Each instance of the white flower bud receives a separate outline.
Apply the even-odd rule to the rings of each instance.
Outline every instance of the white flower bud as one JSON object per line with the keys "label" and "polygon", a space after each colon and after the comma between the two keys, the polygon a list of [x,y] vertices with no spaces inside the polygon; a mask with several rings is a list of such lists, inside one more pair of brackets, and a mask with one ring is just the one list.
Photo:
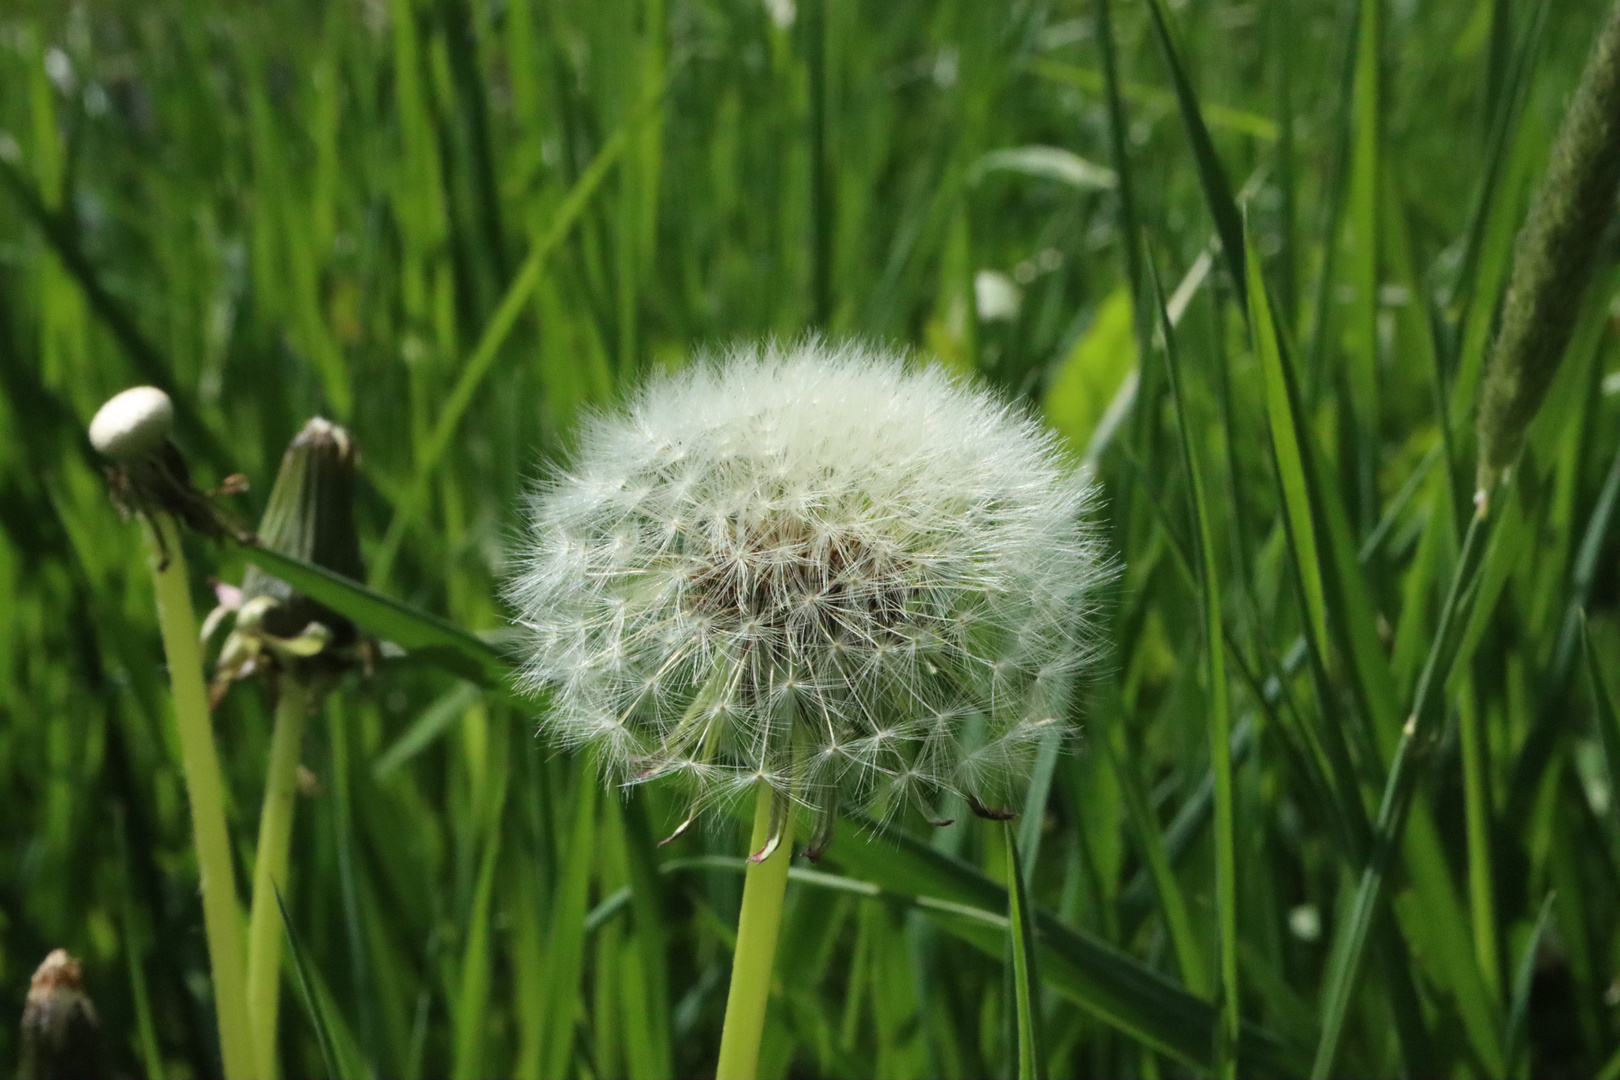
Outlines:
{"label": "white flower bud", "polygon": [[125,390],[107,401],[96,413],[89,427],[89,439],[99,453],[116,461],[126,461],[144,456],[159,448],[172,432],[174,414],[172,402],[166,393],[156,387],[142,386]]}

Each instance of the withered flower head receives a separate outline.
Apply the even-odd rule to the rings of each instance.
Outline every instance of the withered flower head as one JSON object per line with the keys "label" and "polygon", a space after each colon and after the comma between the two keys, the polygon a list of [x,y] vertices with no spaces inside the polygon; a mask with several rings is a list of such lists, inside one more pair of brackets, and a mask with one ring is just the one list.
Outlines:
{"label": "withered flower head", "polygon": [[52,950],[33,975],[21,1025],[21,1058],[19,1074],[25,1080],[88,1080],[106,1075],[102,1071],[99,1018],[91,1001],[84,991],[80,964],[63,949]]}
{"label": "withered flower head", "polygon": [[[170,439],[175,415],[170,397],[157,387],[141,386],[125,390],[104,403],[92,419],[88,434],[93,447],[107,460],[105,472],[113,502],[126,517],[133,514],[168,513],[200,534],[218,540],[229,531],[206,496],[194,488],[184,457]],[[239,477],[228,478],[221,491],[238,490]]]}
{"label": "withered flower head", "polygon": [[[215,697],[232,681],[265,669],[310,680],[334,675],[355,662],[359,635],[351,621],[255,566],[248,569],[242,587],[216,586],[220,602],[205,622],[202,635],[209,637],[228,613],[235,616],[233,628],[221,651],[216,670]],[[270,549],[309,562],[357,580],[364,578],[353,512],[357,452],[347,430],[318,417],[308,421],[286,450],[258,532],[258,542]]]}

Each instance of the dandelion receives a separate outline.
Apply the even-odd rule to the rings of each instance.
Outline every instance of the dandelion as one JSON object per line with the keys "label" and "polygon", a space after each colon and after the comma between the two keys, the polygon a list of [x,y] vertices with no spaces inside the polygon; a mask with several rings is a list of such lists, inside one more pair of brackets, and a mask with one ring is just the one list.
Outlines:
{"label": "dandelion", "polygon": [[[807,855],[826,850],[840,805],[888,816],[912,805],[933,821],[953,794],[984,816],[1005,817],[1045,735],[1066,730],[1070,688],[1092,653],[1091,616],[1099,586],[1112,573],[1084,516],[1093,496],[1050,435],[1019,411],[941,371],[867,348],[812,344],[751,348],[651,382],[620,412],[587,419],[576,458],[535,494],[529,537],[510,593],[530,637],[525,683],[552,688],[554,704],[544,729],[559,744],[592,747],[603,770],[623,784],[673,777],[692,791],[694,811],[752,788],[757,792],[755,833],[721,1059],[722,1075],[751,1072],[758,1040],[727,1060],[746,950],[762,948],[767,981],[785,871],[794,804],[806,808],[813,823]],[[776,873],[775,900],[750,907],[756,870]],[[762,1019],[765,986],[752,989]],[[763,938],[749,944],[751,915]]]}
{"label": "dandelion", "polygon": [[193,488],[184,458],[169,438],[174,416],[172,401],[157,387],[135,387],[113,397],[98,410],[89,427],[90,442],[106,460],[105,473],[114,503],[128,516],[138,516],[146,538],[160,630],[168,664],[176,727],[193,827],[224,1074],[228,1080],[257,1076],[247,1021],[242,928],[225,813],[225,791],[209,715],[184,551],[180,542],[179,522],[212,537],[228,532],[205,496]]}
{"label": "dandelion", "polygon": [[557,692],[547,732],[561,744],[594,746],[604,767],[623,783],[679,775],[704,803],[761,782],[815,812],[818,854],[839,804],[890,813],[911,802],[935,818],[942,798],[955,792],[984,808],[1006,803],[1043,733],[1062,726],[1071,685],[1090,653],[1089,615],[1106,563],[1084,518],[1089,489],[1032,419],[939,371],[852,347],[749,351],[652,384],[618,414],[587,420],[577,461],[536,495],[528,549],[512,591],[532,640],[525,680]]}

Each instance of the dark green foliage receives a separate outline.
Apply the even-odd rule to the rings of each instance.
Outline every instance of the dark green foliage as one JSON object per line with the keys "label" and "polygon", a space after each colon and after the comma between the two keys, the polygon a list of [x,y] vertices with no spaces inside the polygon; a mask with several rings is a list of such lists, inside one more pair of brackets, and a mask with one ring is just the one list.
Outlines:
{"label": "dark green foliage", "polygon": [[[856,334],[917,347],[1047,416],[1096,472],[1122,575],[1102,618],[1106,654],[1075,710],[1082,737],[1044,752],[1018,822],[842,822],[823,866],[794,863],[762,1053],[763,1076],[1297,1075],[1326,1059],[1342,1075],[1620,1076],[1620,795],[1613,698],[1620,661],[1620,378],[1613,248],[1587,222],[1613,204],[1615,181],[1589,171],[1557,212],[1528,207],[1586,155],[1557,132],[1599,133],[1617,110],[1578,85],[1609,0],[935,0],[275,0],[249,5],[22,2],[0,10],[0,993],[0,1074],[16,1065],[29,975],[54,947],[81,958],[113,1073],[208,1076],[219,1072],[189,826],[139,535],[112,507],[83,426],[105,397],[136,382],[165,387],[198,490],[244,472],[253,489],[215,500],[233,522],[258,521],[286,443],[315,414],[344,425],[360,449],[352,507],[361,549],[323,570],[261,546],[188,539],[199,608],[210,576],[240,584],[252,565],[390,644],[339,681],[309,723],[289,882],[280,1052],[284,1075],[685,1077],[713,1070],[740,890],[741,822],[718,814],[660,848],[688,807],[657,785],[608,798],[589,760],[533,738],[544,704],[512,692],[502,584],[526,486],[569,447],[576,419],[646,373],[741,337]],[[251,868],[272,718],[264,688],[243,683],[215,711],[240,874]],[[1468,476],[1518,461],[1471,540]],[[1524,287],[1557,303],[1524,306],[1513,245],[1528,217],[1544,253]],[[1524,427],[1522,445],[1476,462],[1475,423]],[[1008,979],[1008,867],[1017,865],[1022,966]],[[1530,359],[1512,386],[1484,364],[1491,342]]]}

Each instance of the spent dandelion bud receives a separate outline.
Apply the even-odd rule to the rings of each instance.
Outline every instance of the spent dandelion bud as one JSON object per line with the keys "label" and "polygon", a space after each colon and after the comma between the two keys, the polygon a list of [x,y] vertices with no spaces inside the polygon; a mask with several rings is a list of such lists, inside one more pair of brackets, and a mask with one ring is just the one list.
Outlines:
{"label": "spent dandelion bud", "polygon": [[[285,452],[257,534],[257,542],[273,550],[312,563],[354,579],[364,578],[353,509],[357,454],[349,431],[318,417],[310,420],[291,442]],[[235,614],[234,627],[220,653],[215,686],[216,696],[229,681],[265,669],[292,671],[303,680],[337,672],[353,662],[359,635],[352,622],[257,567],[249,567],[241,588],[215,587],[220,603],[207,619],[203,633],[207,638],[227,615]]]}
{"label": "spent dandelion bud", "polygon": [[1615,4],[1597,38],[1554,143],[1544,181],[1517,240],[1513,266],[1499,330],[1481,388],[1477,425],[1479,454],[1476,502],[1483,506],[1497,480],[1511,464],[1551,382],[1570,338],[1602,237],[1613,216],[1620,179],[1620,4]]}
{"label": "spent dandelion bud", "polygon": [[174,413],[172,402],[166,393],[155,387],[141,386],[124,390],[107,401],[93,417],[88,433],[91,443],[98,452],[114,461],[143,457],[158,449],[169,437],[173,427]]}
{"label": "spent dandelion bud", "polygon": [[1013,798],[1044,735],[1066,729],[1070,690],[1093,652],[1091,615],[1111,568],[1086,517],[1092,491],[1034,419],[935,367],[909,365],[893,354],[814,342],[790,348],[758,347],[653,380],[620,411],[585,420],[576,459],[537,491],[519,572],[509,591],[530,637],[526,682],[553,687],[555,706],[543,723],[555,742],[594,747],[605,769],[625,783],[677,776],[694,790],[694,807],[764,782],[778,797],[771,845],[791,802],[814,809],[813,856],[825,847],[839,804],[888,814],[909,803],[931,818],[941,798],[958,793],[990,815]]}
{"label": "spent dandelion bud", "polygon": [[[286,890],[296,797],[306,770],[298,763],[305,717],[343,671],[359,659],[359,633],[351,621],[255,566],[250,568],[241,587],[215,586],[220,602],[205,624],[204,638],[230,614],[235,621],[217,660],[212,696],[216,703],[233,681],[257,673],[268,677],[277,697],[254,870],[246,971],[246,1006],[260,1075],[275,1075],[282,937],[281,895]],[[357,454],[349,432],[319,417],[310,419],[285,450],[255,543],[356,580],[363,576],[353,510]]]}
{"label": "spent dandelion bud", "polygon": [[92,1002],[84,991],[80,962],[58,948],[48,955],[33,975],[21,1023],[21,1058],[19,1074],[24,1080],[87,1080],[105,1075],[101,1061],[100,1024]]}
{"label": "spent dandelion bud", "polygon": [[[88,432],[91,444],[107,461],[105,473],[113,501],[126,518],[134,514],[168,513],[205,537],[220,538],[229,531],[206,496],[194,488],[185,458],[170,439],[175,416],[172,401],[164,391],[147,385],[124,390],[103,404],[92,419]],[[239,478],[229,478],[221,491],[238,491]]]}

